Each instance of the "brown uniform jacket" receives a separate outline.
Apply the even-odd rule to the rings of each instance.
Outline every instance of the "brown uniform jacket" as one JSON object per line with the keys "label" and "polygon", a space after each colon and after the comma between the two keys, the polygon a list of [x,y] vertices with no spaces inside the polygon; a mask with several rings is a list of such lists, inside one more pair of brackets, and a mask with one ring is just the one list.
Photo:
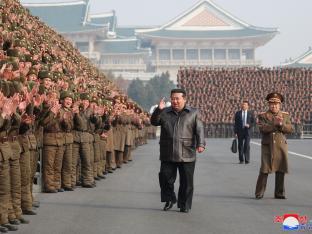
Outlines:
{"label": "brown uniform jacket", "polygon": [[41,120],[41,125],[43,126],[44,130],[43,143],[44,145],[57,146],[63,146],[65,142],[62,126],[62,121],[60,117],[60,113],[59,112],[56,116],[52,111],[47,111],[44,116]]}
{"label": "brown uniform jacket", "polygon": [[88,143],[90,139],[89,140],[88,125],[88,120],[84,113],[80,112],[75,114],[74,115],[74,129],[73,133],[74,137],[74,142],[79,143]]}
{"label": "brown uniform jacket", "polygon": [[[284,112],[280,112],[275,115],[272,112],[268,111],[267,112],[259,114],[258,119],[258,124],[260,131],[262,135],[261,150],[261,165],[260,172],[264,173],[268,173],[281,172],[288,173],[288,150],[287,141],[285,135],[293,132],[293,128],[291,124],[290,118],[288,113]],[[283,122],[281,126],[274,126],[274,119],[278,116],[283,117]]]}
{"label": "brown uniform jacket", "polygon": [[9,119],[4,119],[0,114],[0,140],[1,138],[0,145],[0,162],[8,160],[11,158],[12,158],[13,153],[12,152],[9,142],[2,142],[2,139],[3,141],[5,136],[6,138],[9,130],[10,130],[11,124],[11,120]]}
{"label": "brown uniform jacket", "polygon": [[62,129],[64,132],[64,136],[65,144],[72,144],[74,141],[74,139],[72,131],[74,127],[73,114],[70,109],[63,107],[60,111],[61,116],[64,116],[65,113],[70,113],[71,115],[72,116],[68,119],[67,120],[63,119],[62,124]]}

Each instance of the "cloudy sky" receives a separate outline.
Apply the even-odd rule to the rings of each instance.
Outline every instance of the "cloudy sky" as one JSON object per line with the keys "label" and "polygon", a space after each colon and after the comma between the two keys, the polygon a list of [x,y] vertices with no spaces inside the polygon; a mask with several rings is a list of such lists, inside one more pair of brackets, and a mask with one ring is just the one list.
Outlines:
{"label": "cloudy sky", "polygon": [[[257,58],[262,60],[263,64],[269,66],[278,65],[287,58],[295,58],[307,51],[312,44],[312,0],[240,0],[213,0],[213,2],[242,20],[252,25],[264,27],[277,27],[281,33],[263,47],[259,48],[256,52]],[[91,13],[98,13],[115,10],[118,20],[118,25],[144,25],[161,25],[169,21],[188,9],[198,2],[198,0],[118,0],[91,0]],[[23,0],[20,2],[58,2],[71,1],[73,0]]]}

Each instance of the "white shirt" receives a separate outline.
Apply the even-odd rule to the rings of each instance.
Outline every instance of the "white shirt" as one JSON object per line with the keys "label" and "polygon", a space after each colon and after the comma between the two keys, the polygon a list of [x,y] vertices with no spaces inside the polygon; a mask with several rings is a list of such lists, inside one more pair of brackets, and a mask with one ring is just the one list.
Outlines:
{"label": "white shirt", "polygon": [[242,123],[244,128],[247,122],[247,110],[243,111],[242,109]]}

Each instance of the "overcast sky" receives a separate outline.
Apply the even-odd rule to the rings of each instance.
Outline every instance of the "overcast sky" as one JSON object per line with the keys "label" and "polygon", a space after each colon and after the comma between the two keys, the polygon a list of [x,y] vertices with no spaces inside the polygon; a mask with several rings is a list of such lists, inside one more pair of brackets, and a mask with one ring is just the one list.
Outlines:
{"label": "overcast sky", "polygon": [[[213,2],[242,20],[252,25],[264,27],[277,27],[280,32],[276,37],[263,47],[259,48],[256,52],[256,57],[262,60],[263,64],[271,66],[278,65],[287,58],[295,58],[307,51],[312,44],[312,0],[223,0],[213,0]],[[197,0],[118,0],[91,0],[91,13],[97,13],[106,12],[115,9],[118,20],[118,25],[138,25],[161,25],[166,23],[191,7],[199,1]],[[69,0],[22,0],[22,2],[63,2]]]}

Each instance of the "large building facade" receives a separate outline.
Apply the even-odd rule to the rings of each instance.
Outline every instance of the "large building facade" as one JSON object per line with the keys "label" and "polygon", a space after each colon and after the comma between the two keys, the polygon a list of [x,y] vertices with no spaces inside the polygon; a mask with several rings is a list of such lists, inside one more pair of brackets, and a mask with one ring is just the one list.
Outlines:
{"label": "large building facade", "polygon": [[78,0],[70,2],[56,3],[24,4],[32,13],[40,18],[50,26],[70,40],[85,56],[89,58],[104,71],[112,71],[117,76],[121,75],[127,79],[139,78],[148,80],[156,74],[168,71],[175,82],[177,72],[181,66],[239,67],[244,66],[259,66],[262,62],[256,58],[256,49],[268,43],[279,31],[275,28],[265,28],[253,26],[242,21],[209,0],[202,0],[167,24],[157,27],[125,27],[117,25],[117,18],[114,11],[95,15],[89,13],[90,4],[89,0]]}

